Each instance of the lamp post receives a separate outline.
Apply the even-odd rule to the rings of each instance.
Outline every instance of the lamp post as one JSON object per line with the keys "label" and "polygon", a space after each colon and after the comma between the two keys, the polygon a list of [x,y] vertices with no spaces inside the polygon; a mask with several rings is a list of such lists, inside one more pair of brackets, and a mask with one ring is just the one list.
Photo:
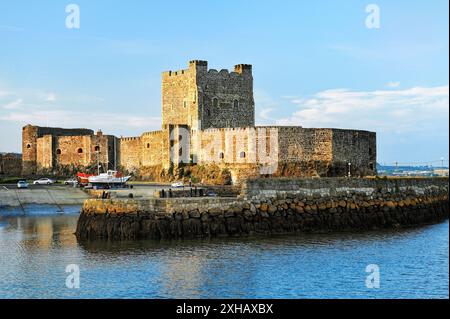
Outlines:
{"label": "lamp post", "polygon": [[101,151],[97,150],[95,152],[97,156],[97,167],[98,175],[100,175],[100,167],[99,156],[100,152]]}
{"label": "lamp post", "polygon": [[348,166],[348,176],[350,179],[351,175],[351,164],[349,161]]}
{"label": "lamp post", "polygon": [[441,157],[441,167],[443,170],[444,166],[444,157]]}

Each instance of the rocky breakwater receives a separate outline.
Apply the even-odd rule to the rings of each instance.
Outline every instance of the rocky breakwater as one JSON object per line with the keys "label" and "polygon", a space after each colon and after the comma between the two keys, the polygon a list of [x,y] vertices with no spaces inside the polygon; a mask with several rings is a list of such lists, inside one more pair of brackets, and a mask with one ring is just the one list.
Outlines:
{"label": "rocky breakwater", "polygon": [[260,179],[248,181],[244,184],[239,198],[181,198],[140,200],[136,199],[90,199],[85,201],[78,223],[76,234],[78,239],[91,239],[102,238],[116,240],[148,238],[155,239],[193,238],[262,234],[309,232],[352,231],[405,227],[438,222],[448,218],[448,179],[436,178],[410,179],[350,179],[322,178],[320,179]]}

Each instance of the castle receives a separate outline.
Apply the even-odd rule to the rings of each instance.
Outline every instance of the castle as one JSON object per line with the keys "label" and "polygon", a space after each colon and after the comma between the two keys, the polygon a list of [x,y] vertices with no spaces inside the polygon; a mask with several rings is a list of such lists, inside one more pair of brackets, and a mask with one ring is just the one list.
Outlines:
{"label": "castle", "polygon": [[[255,105],[253,95],[253,85],[252,66],[247,64],[236,65],[233,71],[208,69],[207,61],[191,60],[186,70],[162,72],[162,127],[160,131],[146,132],[137,137],[120,138],[87,129],[70,129],[39,127],[30,125],[23,127],[22,150],[22,175],[39,174],[45,172],[56,172],[66,167],[81,169],[96,166],[99,162],[105,167],[117,167],[145,178],[159,180],[164,176],[174,176],[180,167],[216,167],[229,173],[232,182],[236,183],[248,177],[261,175],[280,176],[323,176],[372,175],[376,173],[376,133],[367,131],[324,128],[305,128],[298,126],[255,126]],[[207,175],[208,168],[201,173]]]}

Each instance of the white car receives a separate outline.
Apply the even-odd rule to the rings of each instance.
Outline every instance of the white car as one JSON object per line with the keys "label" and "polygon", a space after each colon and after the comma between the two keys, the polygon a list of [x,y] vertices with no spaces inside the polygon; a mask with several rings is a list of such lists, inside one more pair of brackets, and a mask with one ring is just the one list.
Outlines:
{"label": "white car", "polygon": [[171,187],[176,188],[184,187],[184,184],[181,182],[175,182],[171,184]]}
{"label": "white car", "polygon": [[47,178],[41,178],[39,179],[34,181],[33,184],[36,185],[50,185],[54,183],[55,183],[55,181],[51,179]]}
{"label": "white car", "polygon": [[75,178],[71,178],[69,179],[64,181],[64,184],[67,185],[77,185],[78,183],[77,179]]}
{"label": "white car", "polygon": [[22,180],[20,181],[18,181],[17,186],[18,189],[24,188],[28,188],[29,184],[26,181]]}

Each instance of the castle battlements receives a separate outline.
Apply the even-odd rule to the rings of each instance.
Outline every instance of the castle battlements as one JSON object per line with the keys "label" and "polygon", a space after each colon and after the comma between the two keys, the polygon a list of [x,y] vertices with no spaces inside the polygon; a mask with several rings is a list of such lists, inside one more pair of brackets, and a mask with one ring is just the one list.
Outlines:
{"label": "castle battlements", "polygon": [[157,135],[162,133],[164,131],[158,130],[160,131],[153,131],[145,132],[141,134],[141,138],[143,136],[152,136]]}

